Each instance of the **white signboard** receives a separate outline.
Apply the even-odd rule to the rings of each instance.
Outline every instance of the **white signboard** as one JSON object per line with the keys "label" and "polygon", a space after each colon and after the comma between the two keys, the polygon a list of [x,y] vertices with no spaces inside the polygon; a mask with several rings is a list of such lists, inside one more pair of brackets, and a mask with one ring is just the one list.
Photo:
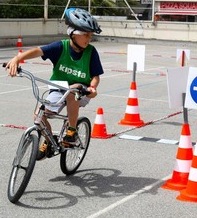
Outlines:
{"label": "white signboard", "polygon": [[[57,85],[61,86],[68,89],[69,87],[69,85],[67,81],[61,81],[53,80],[48,81],[50,82]],[[60,89],[56,87],[51,85],[50,85],[48,85],[48,88],[51,89],[57,89],[55,90]]]}
{"label": "white signboard", "polygon": [[187,81],[188,76],[189,72],[189,67],[178,67],[176,68],[171,68],[167,69],[167,80],[168,94],[169,106],[170,108],[174,108],[183,107],[183,101],[182,94],[185,93],[186,93]]}
{"label": "white signboard", "polygon": [[127,50],[127,70],[131,70],[132,72],[133,68],[133,65],[136,61],[137,67],[137,71],[144,71],[145,59],[145,45],[133,45],[129,44]]}
{"label": "white signboard", "polygon": [[189,70],[189,72],[187,84],[186,95],[185,106],[186,108],[197,109],[197,68],[193,67],[190,67]]}

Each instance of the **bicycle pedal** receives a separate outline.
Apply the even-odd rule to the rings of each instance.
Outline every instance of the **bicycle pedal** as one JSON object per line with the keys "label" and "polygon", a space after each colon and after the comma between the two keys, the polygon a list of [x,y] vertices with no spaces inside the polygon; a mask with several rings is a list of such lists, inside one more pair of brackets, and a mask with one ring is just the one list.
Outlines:
{"label": "bicycle pedal", "polygon": [[55,156],[53,152],[52,154],[51,152],[46,155],[47,158],[51,158],[51,157]]}
{"label": "bicycle pedal", "polygon": [[62,140],[61,145],[66,148],[71,148],[75,146],[76,144],[76,142],[69,142],[63,141]]}
{"label": "bicycle pedal", "polygon": [[73,150],[75,148],[68,148],[62,147],[60,151],[60,153],[64,153],[66,151]]}

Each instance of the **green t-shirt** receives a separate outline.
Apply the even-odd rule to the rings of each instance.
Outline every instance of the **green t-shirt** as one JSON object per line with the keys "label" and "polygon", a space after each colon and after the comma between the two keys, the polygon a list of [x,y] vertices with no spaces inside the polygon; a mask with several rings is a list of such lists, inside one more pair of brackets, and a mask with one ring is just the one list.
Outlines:
{"label": "green t-shirt", "polygon": [[90,73],[90,62],[92,50],[93,45],[88,45],[84,50],[82,56],[79,60],[73,60],[70,54],[69,47],[69,40],[62,40],[63,46],[63,50],[61,55],[57,63],[53,69],[53,73],[50,79],[50,80],[67,81],[68,81],[69,85],[71,85],[75,83],[81,83],[87,85],[89,85],[91,80]]}

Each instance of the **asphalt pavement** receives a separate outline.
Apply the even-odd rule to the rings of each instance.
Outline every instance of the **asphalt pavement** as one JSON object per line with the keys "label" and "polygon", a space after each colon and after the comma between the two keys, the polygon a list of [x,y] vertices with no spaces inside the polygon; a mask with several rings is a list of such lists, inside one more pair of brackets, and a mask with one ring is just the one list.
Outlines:
{"label": "asphalt pavement", "polygon": [[[19,140],[24,128],[33,125],[33,114],[36,102],[32,94],[30,82],[24,78],[10,78],[4,69],[0,67],[0,135],[1,155],[0,176],[1,180],[0,187],[0,217],[12,218],[16,217],[23,218],[47,217],[104,218],[112,218],[117,217],[130,218],[170,218],[174,217],[193,218],[197,216],[196,203],[180,201],[176,199],[180,192],[161,188],[162,184],[169,178],[171,178],[174,168],[178,146],[176,142],[180,140],[183,119],[182,108],[173,109],[169,108],[166,73],[168,68],[179,67],[181,63],[176,61],[176,55],[177,49],[187,48],[191,51],[189,66],[196,66],[197,52],[196,47],[188,43],[182,44],[154,43],[154,41],[145,43],[145,71],[136,73],[137,94],[140,119],[147,124],[139,128],[119,124],[120,120],[124,117],[133,76],[132,72],[127,70],[127,46],[130,42],[116,42],[104,41],[93,43],[99,52],[105,73],[102,75],[97,98],[92,100],[88,106],[80,110],[80,116],[86,116],[90,119],[93,127],[98,107],[103,109],[107,133],[114,135],[107,139],[92,139],[86,158],[75,175],[66,176],[60,171],[59,156],[37,162],[30,182],[24,194],[17,205],[10,203],[7,197],[7,187],[12,163]],[[52,66],[48,61],[44,62],[40,57],[21,64],[23,68],[32,72],[38,77],[45,79],[49,78]],[[197,114],[195,110],[189,110],[188,115],[191,132],[191,140],[195,143],[197,136],[196,126]],[[18,48],[14,47],[10,48],[0,48],[0,64],[6,62],[18,52]],[[44,85],[40,83],[40,89],[46,89]],[[23,52],[30,47],[22,47]],[[163,143],[159,142],[162,138]]]}

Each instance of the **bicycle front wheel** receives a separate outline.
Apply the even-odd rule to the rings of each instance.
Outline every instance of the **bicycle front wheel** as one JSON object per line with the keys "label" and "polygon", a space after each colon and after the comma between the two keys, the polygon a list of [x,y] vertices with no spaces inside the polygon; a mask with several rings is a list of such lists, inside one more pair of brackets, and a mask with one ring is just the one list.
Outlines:
{"label": "bicycle front wheel", "polygon": [[24,135],[22,137],[17,150],[16,155],[13,162],[13,165],[8,185],[8,198],[12,203],[16,203],[20,198],[24,192],[28,184],[34,168],[36,160],[38,148],[38,137],[31,133],[30,134]]}
{"label": "bicycle front wheel", "polygon": [[88,118],[84,117],[82,117],[78,119],[77,124],[77,129],[79,140],[78,138],[79,143],[80,144],[76,147],[72,149],[66,150],[65,152],[61,153],[60,161],[60,165],[61,169],[64,174],[69,175],[74,174],[81,164],[87,152],[89,145],[91,133],[91,124]]}

